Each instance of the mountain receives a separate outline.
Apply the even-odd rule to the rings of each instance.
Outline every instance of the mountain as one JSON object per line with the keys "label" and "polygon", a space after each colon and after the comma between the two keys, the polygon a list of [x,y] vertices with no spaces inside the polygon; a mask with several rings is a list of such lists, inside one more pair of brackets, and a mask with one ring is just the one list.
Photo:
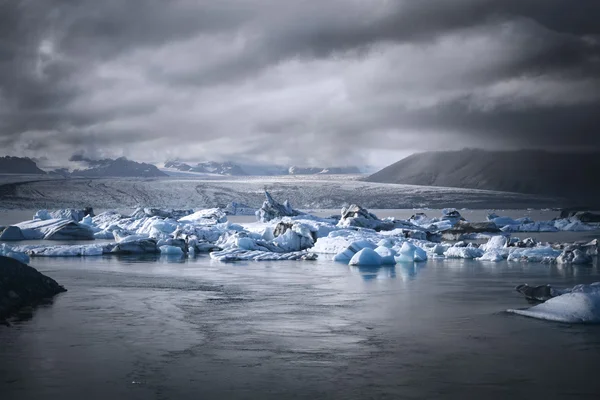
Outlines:
{"label": "mountain", "polygon": [[323,168],[319,167],[301,167],[293,166],[289,168],[288,173],[290,175],[303,175],[326,174],[360,174],[361,172],[358,167],[327,167]]}
{"label": "mountain", "polygon": [[239,165],[229,162],[220,163],[211,161],[198,163],[193,166],[183,162],[175,161],[166,161],[163,168],[170,169],[174,169],[183,172],[189,172],[213,174],[235,176],[242,176],[249,175]]}
{"label": "mountain", "polygon": [[3,157],[0,157],[0,173],[28,174],[45,174],[45,172],[39,168],[37,166],[35,162],[29,158],[25,157],[18,157],[7,156]]}
{"label": "mountain", "polygon": [[168,175],[161,171],[155,166],[151,164],[134,162],[123,157],[115,159],[107,159],[97,160],[85,159],[78,156],[73,156],[69,161],[81,161],[86,162],[90,167],[86,169],[76,169],[70,174],[74,176],[97,177],[163,177]]}
{"label": "mountain", "polygon": [[592,201],[595,205],[600,198],[600,186],[595,181],[595,176],[600,170],[600,152],[584,153],[552,152],[537,150],[505,151],[486,151],[478,149],[466,149],[458,151],[429,152],[414,154],[391,165],[370,176],[366,180],[372,182],[482,189],[541,195],[558,196],[575,200],[580,203]]}
{"label": "mountain", "polygon": [[325,168],[319,167],[296,167],[298,166],[285,167],[274,165],[243,165],[230,162],[203,162],[192,165],[178,161],[167,161],[164,165],[164,169],[174,170],[182,172],[208,173],[212,174],[236,176],[244,176],[248,175],[255,176],[297,175],[336,174],[357,174],[361,173],[360,169],[356,167],[329,167]]}

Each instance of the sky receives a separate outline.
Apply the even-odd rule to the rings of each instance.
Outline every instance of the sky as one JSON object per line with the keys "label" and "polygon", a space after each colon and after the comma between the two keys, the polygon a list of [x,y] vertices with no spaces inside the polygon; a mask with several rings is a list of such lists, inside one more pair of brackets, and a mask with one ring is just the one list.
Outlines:
{"label": "sky", "polygon": [[174,158],[184,161],[211,160],[313,166],[352,165],[386,165],[414,152],[478,147],[490,149],[537,148],[579,150],[600,149],[600,1],[594,0],[212,0],[0,0],[0,154],[27,156],[58,164],[76,153],[91,158],[126,156],[137,161],[160,162]]}

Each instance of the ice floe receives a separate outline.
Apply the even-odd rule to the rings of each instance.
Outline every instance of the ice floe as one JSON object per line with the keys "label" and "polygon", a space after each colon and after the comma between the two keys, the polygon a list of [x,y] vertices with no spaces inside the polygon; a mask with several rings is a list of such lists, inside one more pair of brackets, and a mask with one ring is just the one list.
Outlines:
{"label": "ice floe", "polygon": [[559,322],[570,323],[600,323],[600,282],[587,285],[578,285],[570,289],[563,290],[561,294],[551,298],[543,303],[527,309],[509,309],[508,312],[529,317]]}

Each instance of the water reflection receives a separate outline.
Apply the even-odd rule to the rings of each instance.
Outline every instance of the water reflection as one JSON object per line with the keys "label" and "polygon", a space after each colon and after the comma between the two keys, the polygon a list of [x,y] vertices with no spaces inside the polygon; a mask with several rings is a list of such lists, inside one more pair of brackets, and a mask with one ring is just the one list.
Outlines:
{"label": "water reflection", "polygon": [[385,280],[394,279],[398,277],[405,281],[414,280],[425,265],[424,263],[403,263],[392,266],[349,266],[350,271],[355,275],[359,275],[364,281]]}
{"label": "water reflection", "polygon": [[354,274],[360,275],[364,281],[383,280],[396,278],[396,272],[394,266],[349,266],[350,271]]}

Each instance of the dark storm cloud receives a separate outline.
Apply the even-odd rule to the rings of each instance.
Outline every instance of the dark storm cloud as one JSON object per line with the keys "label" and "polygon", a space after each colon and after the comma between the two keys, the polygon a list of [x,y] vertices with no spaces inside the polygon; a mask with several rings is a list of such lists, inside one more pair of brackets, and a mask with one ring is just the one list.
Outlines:
{"label": "dark storm cloud", "polygon": [[479,145],[514,147],[600,147],[597,133],[599,121],[594,110],[600,107],[600,1],[580,0],[575,4],[561,0],[453,0],[388,1],[342,0],[287,2],[272,0],[169,1],[159,0],[44,0],[0,0],[0,147],[29,156],[68,157],[78,150],[99,157],[112,154],[157,161],[172,157],[286,159],[318,163],[363,161],[382,149],[401,151]]}

